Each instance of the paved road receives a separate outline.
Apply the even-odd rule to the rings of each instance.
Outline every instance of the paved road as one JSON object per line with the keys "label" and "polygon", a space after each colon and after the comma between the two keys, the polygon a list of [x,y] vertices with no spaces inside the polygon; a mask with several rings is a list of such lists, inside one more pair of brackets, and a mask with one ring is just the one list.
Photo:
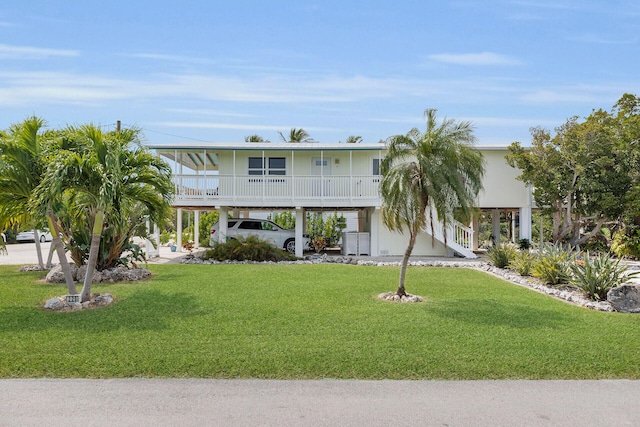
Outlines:
{"label": "paved road", "polygon": [[640,381],[425,381],[304,381],[175,379],[171,380],[125,379],[103,380],[41,380],[0,380],[0,425],[41,426],[163,426],[167,425],[266,426],[634,426],[640,425]]}
{"label": "paved road", "polygon": [[[6,246],[7,250],[7,254],[0,254],[0,265],[37,265],[38,261],[35,243],[22,243],[18,244],[9,244]],[[169,247],[161,246],[159,256],[150,258],[150,262],[155,263],[161,263],[174,262],[179,258],[186,255],[188,252],[171,252]],[[48,256],[51,246],[51,242],[46,242],[41,244],[43,257],[43,262],[46,264]],[[58,264],[58,259],[57,254],[54,254],[52,260],[53,264]]]}

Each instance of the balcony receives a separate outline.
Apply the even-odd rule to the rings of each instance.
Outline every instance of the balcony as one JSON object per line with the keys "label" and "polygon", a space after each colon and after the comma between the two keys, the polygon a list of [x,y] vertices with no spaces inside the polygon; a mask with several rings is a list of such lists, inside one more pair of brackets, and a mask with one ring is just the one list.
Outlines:
{"label": "balcony", "polygon": [[381,203],[378,190],[380,177],[371,175],[361,176],[323,176],[247,175],[196,175],[180,174],[173,177],[175,189],[174,207],[211,207],[215,206],[244,207],[297,207],[322,208],[379,207]]}

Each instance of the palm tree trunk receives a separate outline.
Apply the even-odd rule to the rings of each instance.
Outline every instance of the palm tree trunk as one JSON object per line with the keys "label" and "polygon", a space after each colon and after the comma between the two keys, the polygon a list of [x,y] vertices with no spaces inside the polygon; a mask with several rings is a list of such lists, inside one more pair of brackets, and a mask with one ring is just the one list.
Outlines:
{"label": "palm tree trunk", "polygon": [[46,266],[46,269],[51,269],[52,267],[52,263],[53,255],[55,248],[53,244],[52,242],[52,244],[48,254]]}
{"label": "palm tree trunk", "polygon": [[101,237],[101,234],[104,221],[104,211],[101,209],[96,212],[93,230],[91,244],[88,261],[87,262],[87,269],[81,294],[81,302],[89,301],[91,293],[91,286],[96,263],[97,261]]}
{"label": "palm tree trunk", "polygon": [[40,269],[44,270],[44,264],[41,250],[40,237],[38,232],[35,228],[33,232],[34,234],[34,241],[35,243],[38,260],[38,264]]}
{"label": "palm tree trunk", "polygon": [[405,286],[404,287],[406,272],[407,268],[410,257],[415,244],[417,233],[411,232],[408,246],[404,254],[401,266],[398,290],[397,288],[396,294],[401,297],[406,295]]}
{"label": "palm tree trunk", "polygon": [[69,294],[73,295],[77,294],[77,290],[75,284],[66,255],[62,240],[60,236],[58,225],[51,211],[49,211],[48,214],[50,224],[50,228],[53,233],[53,246],[54,246],[60,262],[61,268],[62,268]]}

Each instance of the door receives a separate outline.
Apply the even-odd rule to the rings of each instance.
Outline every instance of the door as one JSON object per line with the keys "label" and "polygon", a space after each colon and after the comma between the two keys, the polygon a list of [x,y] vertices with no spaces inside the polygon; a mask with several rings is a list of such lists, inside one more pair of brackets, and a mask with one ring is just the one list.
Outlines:
{"label": "door", "polygon": [[313,182],[312,187],[312,194],[317,197],[324,197],[329,196],[330,181],[332,160],[332,157],[312,157],[311,174],[314,176],[323,177],[323,179],[318,178],[318,180]]}

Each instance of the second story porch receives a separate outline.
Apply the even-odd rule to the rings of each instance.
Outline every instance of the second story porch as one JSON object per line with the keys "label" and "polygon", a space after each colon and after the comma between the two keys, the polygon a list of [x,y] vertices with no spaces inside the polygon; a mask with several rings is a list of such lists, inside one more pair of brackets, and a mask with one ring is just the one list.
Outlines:
{"label": "second story porch", "polygon": [[347,144],[293,143],[237,143],[233,144],[209,144],[198,146],[164,148],[160,146],[151,147],[172,166],[175,189],[174,207],[211,207],[222,206],[263,207],[344,208],[379,207],[381,203],[378,188],[380,179],[379,164],[383,154],[384,145]]}

